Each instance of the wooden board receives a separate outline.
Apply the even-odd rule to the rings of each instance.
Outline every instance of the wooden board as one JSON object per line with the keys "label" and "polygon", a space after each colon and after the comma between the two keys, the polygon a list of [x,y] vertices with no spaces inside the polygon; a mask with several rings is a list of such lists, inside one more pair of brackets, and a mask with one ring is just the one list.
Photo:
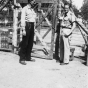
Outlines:
{"label": "wooden board", "polygon": [[16,0],[17,3],[28,3],[28,0]]}
{"label": "wooden board", "polygon": [[40,3],[54,3],[58,1],[56,0],[35,0],[35,2]]}
{"label": "wooden board", "polygon": [[[54,3],[58,0],[35,0],[36,3]],[[16,2],[21,3],[28,3],[28,0],[16,0]]]}

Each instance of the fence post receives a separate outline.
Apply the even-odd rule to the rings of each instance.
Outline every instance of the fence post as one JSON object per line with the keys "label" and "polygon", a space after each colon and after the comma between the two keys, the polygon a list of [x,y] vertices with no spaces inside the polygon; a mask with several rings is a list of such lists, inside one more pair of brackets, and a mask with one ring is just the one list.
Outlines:
{"label": "fence post", "polygon": [[[13,12],[13,39],[12,37],[13,41],[12,39],[13,48],[14,54],[16,52],[17,42],[17,26],[18,18],[17,20],[18,15],[18,11],[16,7]],[[14,4],[16,4],[16,0],[14,0]]]}
{"label": "fence post", "polygon": [[[87,48],[86,55],[87,53],[86,62],[87,67],[88,65],[88,42],[87,44]],[[87,37],[87,43],[88,41],[88,35]]]}
{"label": "fence post", "polygon": [[52,31],[51,38],[51,42],[50,55],[50,59],[53,59],[53,55],[54,43],[54,38],[56,25],[56,20],[57,8],[57,2],[55,2],[52,13],[53,18],[52,16]]}

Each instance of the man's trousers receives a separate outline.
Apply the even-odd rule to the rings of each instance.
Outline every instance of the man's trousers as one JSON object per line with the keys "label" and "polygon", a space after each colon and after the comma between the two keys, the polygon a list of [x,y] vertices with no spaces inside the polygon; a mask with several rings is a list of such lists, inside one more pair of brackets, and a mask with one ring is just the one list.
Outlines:
{"label": "man's trousers", "polygon": [[22,42],[20,44],[20,49],[19,53],[20,57],[20,60],[30,60],[31,58],[31,53],[33,45],[34,35],[34,23],[32,22],[26,22],[25,31],[26,31],[26,35],[24,37],[23,35]]}
{"label": "man's trousers", "polygon": [[56,32],[56,36],[55,47],[55,59],[58,60],[59,60],[59,44],[60,32],[60,23],[59,22],[57,26],[56,30],[57,28]]}
{"label": "man's trousers", "polygon": [[[61,62],[65,63],[69,63],[70,55],[70,48],[69,37],[64,37],[66,36],[62,35],[60,37],[60,58]],[[69,29],[65,29],[66,32],[71,31]]]}

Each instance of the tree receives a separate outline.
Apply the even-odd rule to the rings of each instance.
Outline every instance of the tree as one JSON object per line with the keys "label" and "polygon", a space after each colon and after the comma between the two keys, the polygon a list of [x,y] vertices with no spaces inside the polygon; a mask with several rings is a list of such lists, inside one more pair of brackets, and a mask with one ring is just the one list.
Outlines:
{"label": "tree", "polygon": [[75,5],[71,6],[74,8],[72,8],[76,17],[78,17],[78,16],[80,13],[76,6]]}
{"label": "tree", "polygon": [[84,3],[82,7],[81,8],[81,13],[84,20],[88,20],[88,0],[84,0]]}

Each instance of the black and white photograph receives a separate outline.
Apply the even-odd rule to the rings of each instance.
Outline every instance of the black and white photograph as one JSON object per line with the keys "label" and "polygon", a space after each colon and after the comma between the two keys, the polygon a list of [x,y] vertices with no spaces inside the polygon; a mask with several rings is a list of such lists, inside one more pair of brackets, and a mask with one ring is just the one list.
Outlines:
{"label": "black and white photograph", "polygon": [[0,88],[88,88],[88,0],[0,0]]}

